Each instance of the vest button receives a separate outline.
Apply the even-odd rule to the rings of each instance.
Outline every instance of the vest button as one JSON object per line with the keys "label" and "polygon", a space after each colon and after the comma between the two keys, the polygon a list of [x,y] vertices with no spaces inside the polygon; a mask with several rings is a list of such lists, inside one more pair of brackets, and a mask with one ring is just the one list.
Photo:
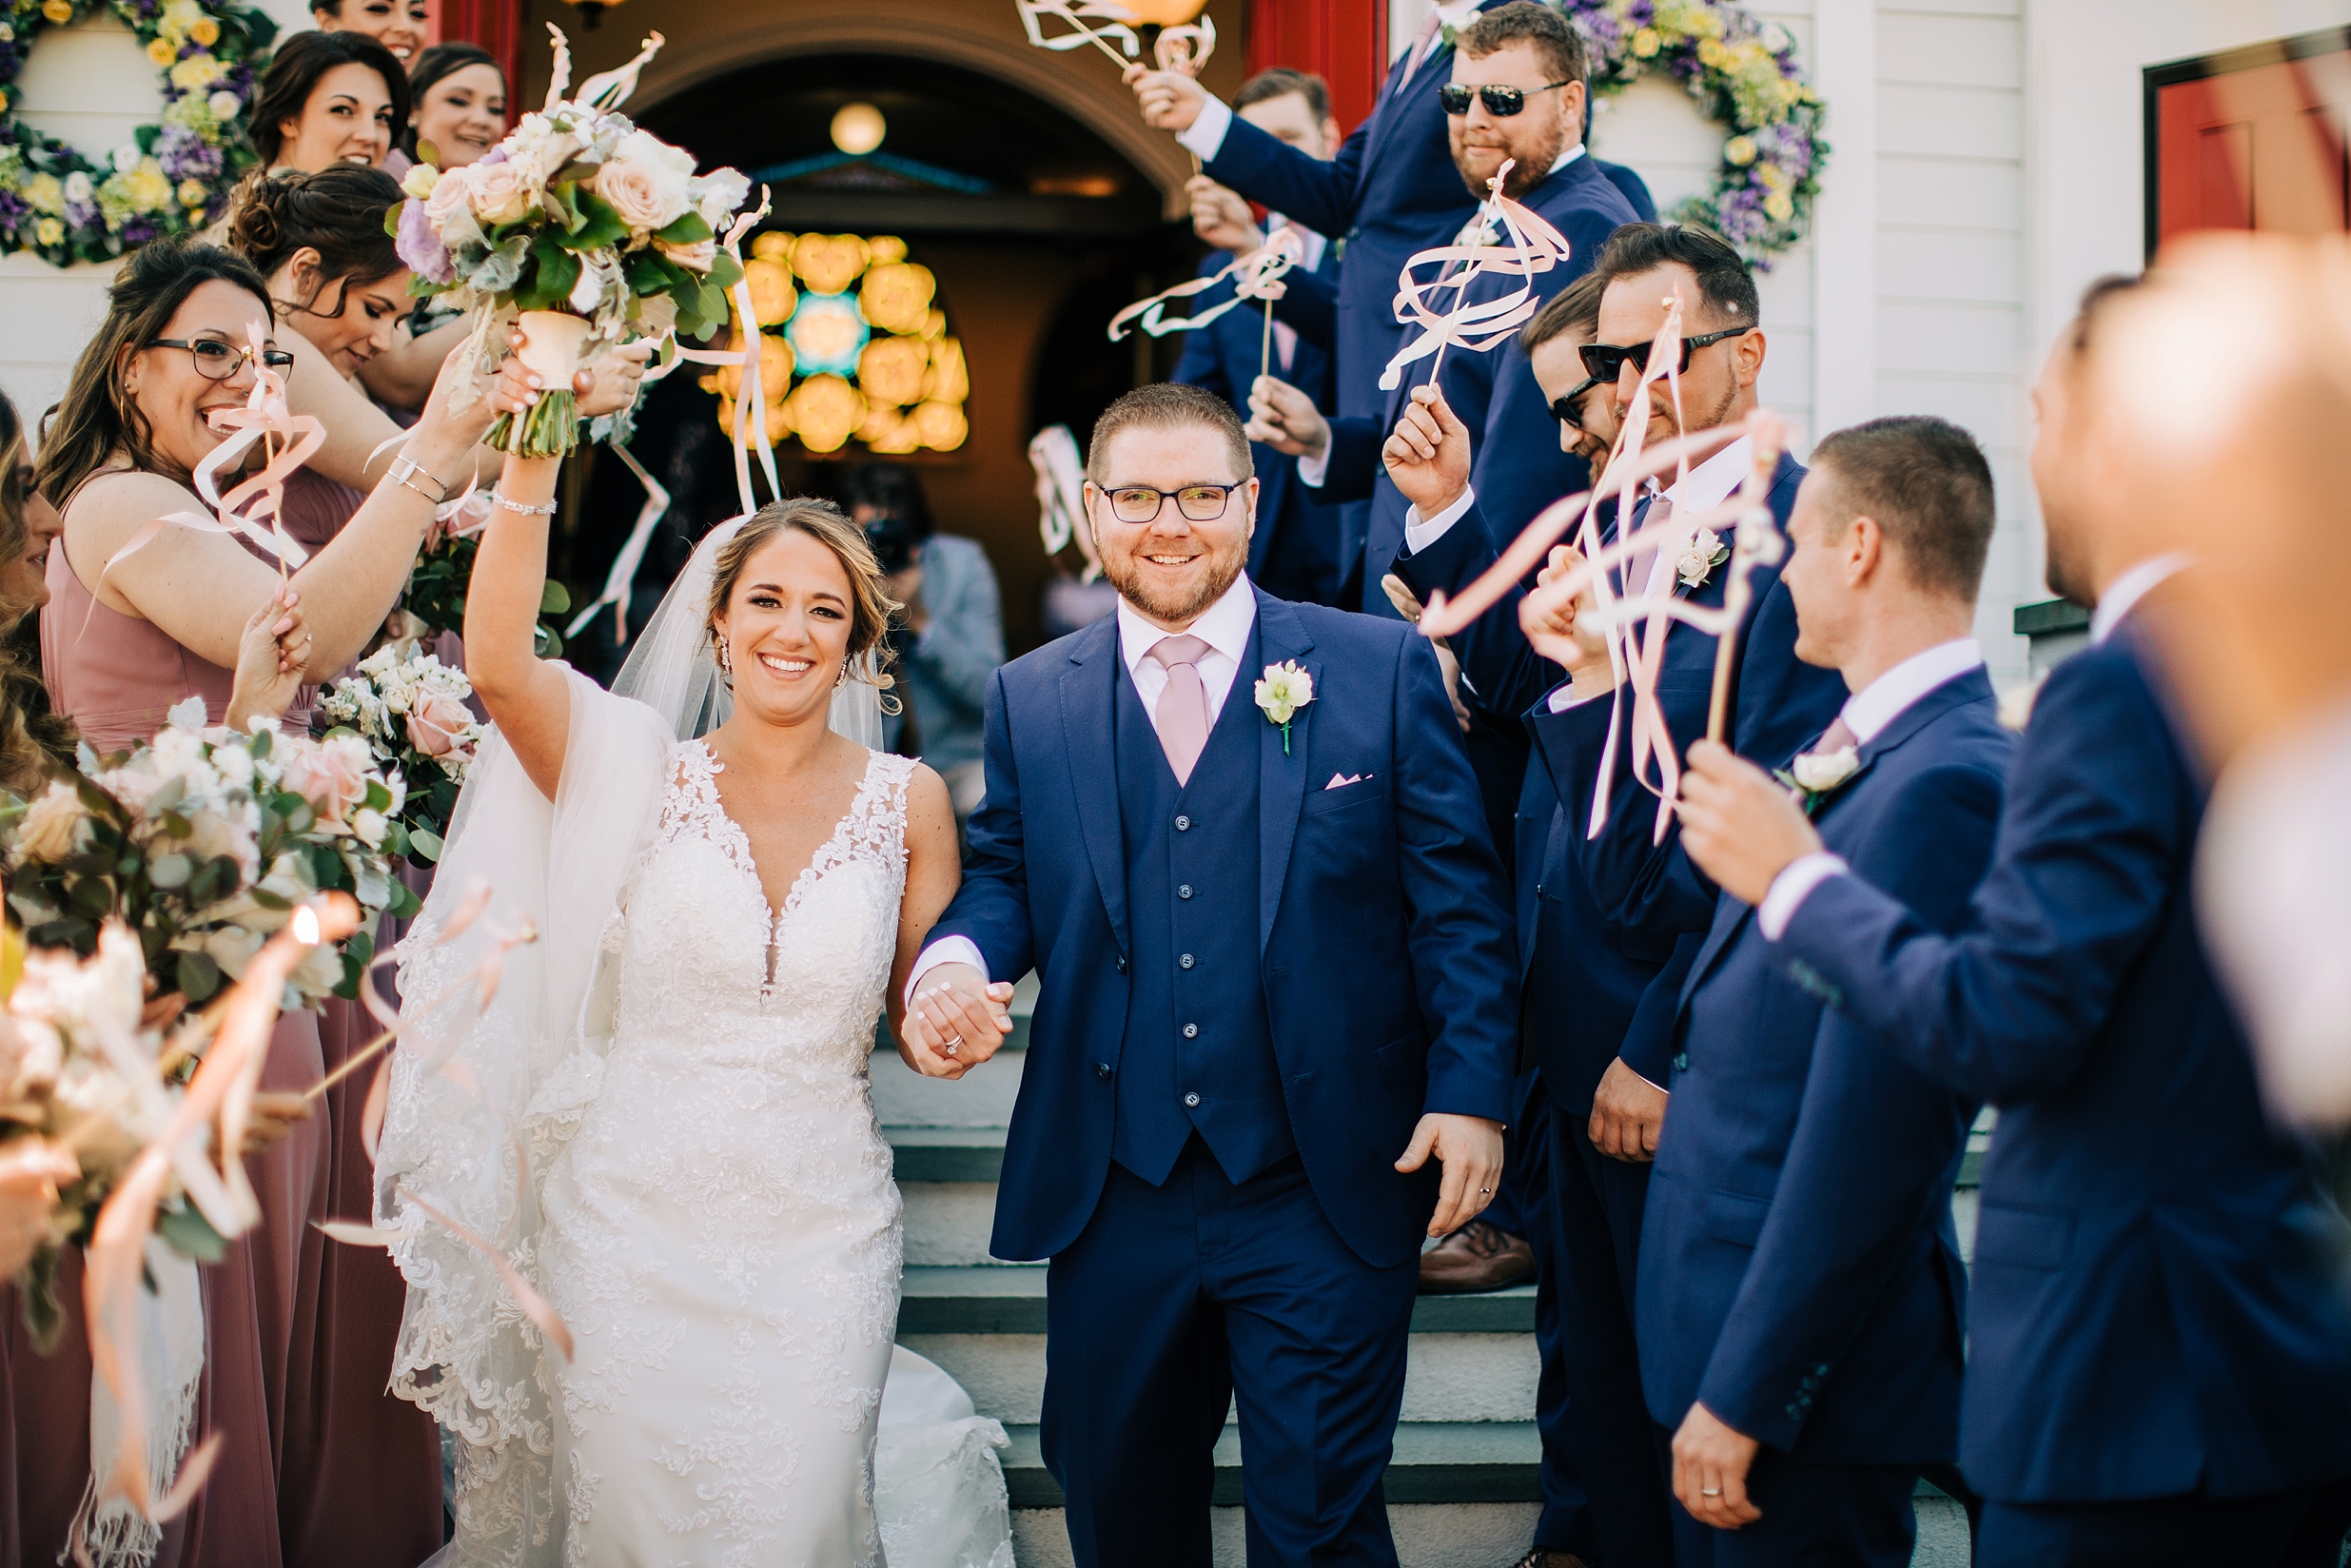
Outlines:
{"label": "vest button", "polygon": [[1536,886],[1535,892],[1539,899],[1544,893],[1544,885],[1539,883]]}
{"label": "vest button", "polygon": [[1196,1107],[1202,1103],[1199,1093],[1193,1092],[1185,1094],[1184,1103],[1188,1107]]}
{"label": "vest button", "polygon": [[1189,970],[1195,967],[1195,955],[1188,953],[1185,953],[1179,958],[1180,967],[1185,970]]}
{"label": "vest button", "polygon": [[1127,971],[1127,961],[1124,954],[1119,954],[1114,961],[1116,971],[1122,974]]}
{"label": "vest button", "polygon": [[1197,1037],[1199,1030],[1197,1024],[1188,1023],[1184,1026],[1182,1032],[1185,1038],[1189,1039]]}
{"label": "vest button", "polygon": [[1178,895],[1181,899],[1190,899],[1193,895],[1193,890],[1190,884],[1179,885]]}
{"label": "vest button", "polygon": [[1688,1071],[1688,1059],[1687,1052],[1675,1054],[1672,1061],[1671,1066],[1675,1071]]}
{"label": "vest button", "polygon": [[1112,1077],[1112,1069],[1107,1062],[1097,1064],[1096,1070],[1099,1078],[1107,1081]]}
{"label": "vest button", "polygon": [[1174,820],[1174,825],[1177,831],[1181,832],[1187,831],[1190,825],[1188,815],[1178,815]]}

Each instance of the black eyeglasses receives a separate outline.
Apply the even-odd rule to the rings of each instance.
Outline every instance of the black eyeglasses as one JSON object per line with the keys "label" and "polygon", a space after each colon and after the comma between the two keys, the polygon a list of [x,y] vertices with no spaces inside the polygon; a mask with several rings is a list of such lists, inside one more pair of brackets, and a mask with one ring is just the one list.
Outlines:
{"label": "black eyeglasses", "polygon": [[1230,484],[1191,484],[1170,493],[1145,486],[1115,487],[1107,491],[1115,519],[1129,524],[1146,524],[1157,519],[1166,499],[1172,495],[1183,517],[1196,522],[1212,520],[1225,514],[1231,494],[1248,481]]}
{"label": "black eyeglasses", "polygon": [[1599,378],[1590,376],[1566,394],[1553,401],[1550,406],[1554,416],[1560,423],[1579,431],[1583,429],[1579,415],[1579,407],[1584,395],[1602,383]]}
{"label": "black eyeglasses", "polygon": [[188,351],[197,372],[209,380],[225,381],[235,377],[246,361],[257,358],[262,366],[284,373],[294,365],[294,356],[284,350],[240,347],[219,339],[175,340],[153,340],[147,346],[153,348],[177,348]]}
{"label": "black eyeglasses", "polygon": [[[1627,346],[1591,343],[1580,346],[1579,354],[1588,374],[1597,381],[1613,382],[1618,379],[1624,364],[1629,361],[1638,372],[1645,373],[1653,341]],[[1687,374],[1693,351],[1750,332],[1751,326],[1738,326],[1695,337],[1682,338],[1676,374]]]}
{"label": "black eyeglasses", "polygon": [[[1452,116],[1465,115],[1469,111],[1473,91],[1481,100],[1489,114],[1499,117],[1513,117],[1524,109],[1527,94],[1522,88],[1504,85],[1487,85],[1476,88],[1461,84],[1447,83],[1440,88],[1439,92],[1441,107],[1446,114]],[[1571,80],[1548,84],[1535,90],[1547,91],[1574,84]]]}

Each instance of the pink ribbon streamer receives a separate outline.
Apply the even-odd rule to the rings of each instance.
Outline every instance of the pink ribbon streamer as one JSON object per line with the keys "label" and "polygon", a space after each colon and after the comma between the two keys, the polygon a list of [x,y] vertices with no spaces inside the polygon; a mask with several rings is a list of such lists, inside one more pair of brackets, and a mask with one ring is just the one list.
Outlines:
{"label": "pink ribbon streamer", "polygon": [[[1203,327],[1246,301],[1273,302],[1286,292],[1285,275],[1303,259],[1303,241],[1297,229],[1283,227],[1259,248],[1241,254],[1215,274],[1190,280],[1123,308],[1112,320],[1107,330],[1110,341],[1123,341],[1131,323],[1155,337]],[[1235,296],[1206,310],[1170,322],[1161,315],[1166,304],[1201,294],[1228,278],[1235,280]]]}
{"label": "pink ribbon streamer", "polygon": [[[1445,347],[1456,344],[1470,352],[1488,352],[1514,334],[1542,305],[1534,289],[1533,278],[1564,263],[1569,257],[1568,242],[1550,223],[1501,192],[1516,160],[1506,160],[1488,183],[1489,195],[1474,221],[1480,230],[1500,225],[1507,245],[1454,243],[1413,254],[1400,272],[1394,309],[1398,322],[1421,331],[1399,349],[1382,372],[1379,386],[1391,391],[1400,384],[1403,367],[1422,358],[1437,356],[1429,377],[1433,382]],[[1490,300],[1465,303],[1466,286],[1480,274],[1519,278],[1519,287]],[[1436,290],[1453,287],[1455,307],[1440,311],[1431,302]],[[1438,266],[1440,274],[1428,282],[1415,281],[1415,268]]]}
{"label": "pink ribbon streamer", "polygon": [[1204,12],[1196,23],[1187,25],[1169,25],[1162,27],[1153,44],[1154,58],[1162,71],[1174,71],[1197,78],[1213,53],[1218,41],[1213,19]]}

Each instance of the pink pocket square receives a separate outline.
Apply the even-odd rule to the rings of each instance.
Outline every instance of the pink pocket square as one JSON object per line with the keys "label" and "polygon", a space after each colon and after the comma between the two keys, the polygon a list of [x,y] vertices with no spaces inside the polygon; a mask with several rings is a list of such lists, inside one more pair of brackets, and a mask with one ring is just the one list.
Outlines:
{"label": "pink pocket square", "polygon": [[1344,775],[1335,773],[1327,784],[1323,787],[1325,791],[1338,789],[1364,781],[1372,775],[1365,774]]}

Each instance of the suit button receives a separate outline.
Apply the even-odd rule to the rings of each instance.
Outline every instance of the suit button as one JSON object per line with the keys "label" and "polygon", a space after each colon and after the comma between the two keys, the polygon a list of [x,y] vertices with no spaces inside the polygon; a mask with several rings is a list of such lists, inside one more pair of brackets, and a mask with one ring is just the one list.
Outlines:
{"label": "suit button", "polygon": [[1674,1071],[1688,1071],[1688,1057],[1686,1052],[1675,1054],[1671,1063]]}
{"label": "suit button", "polygon": [[1174,825],[1177,831],[1182,832],[1188,831],[1190,824],[1188,815],[1178,815],[1174,820]]}
{"label": "suit button", "polygon": [[1197,1107],[1201,1103],[1201,1098],[1199,1094],[1194,1092],[1185,1094],[1184,1103],[1188,1107]]}
{"label": "suit button", "polygon": [[1187,970],[1195,967],[1196,960],[1193,954],[1185,953],[1180,956],[1179,964],[1181,968]]}
{"label": "suit button", "polygon": [[1817,1363],[1813,1369],[1815,1376],[1825,1378],[1830,1370],[1828,1363]]}
{"label": "suit button", "polygon": [[1114,961],[1116,971],[1122,974],[1127,971],[1127,962],[1124,954],[1119,954]]}
{"label": "suit button", "polygon": [[1545,889],[1543,884],[1538,884],[1535,890],[1536,895],[1539,898],[1543,896]]}
{"label": "suit button", "polygon": [[1098,1063],[1096,1068],[1098,1078],[1107,1081],[1112,1077],[1112,1069],[1107,1062]]}
{"label": "suit button", "polygon": [[1196,1038],[1199,1033],[1199,1029],[1196,1024],[1188,1023],[1184,1026],[1182,1032],[1185,1038],[1189,1039]]}
{"label": "suit button", "polygon": [[1179,885],[1178,893],[1179,898],[1188,900],[1193,896],[1193,889],[1190,884]]}

